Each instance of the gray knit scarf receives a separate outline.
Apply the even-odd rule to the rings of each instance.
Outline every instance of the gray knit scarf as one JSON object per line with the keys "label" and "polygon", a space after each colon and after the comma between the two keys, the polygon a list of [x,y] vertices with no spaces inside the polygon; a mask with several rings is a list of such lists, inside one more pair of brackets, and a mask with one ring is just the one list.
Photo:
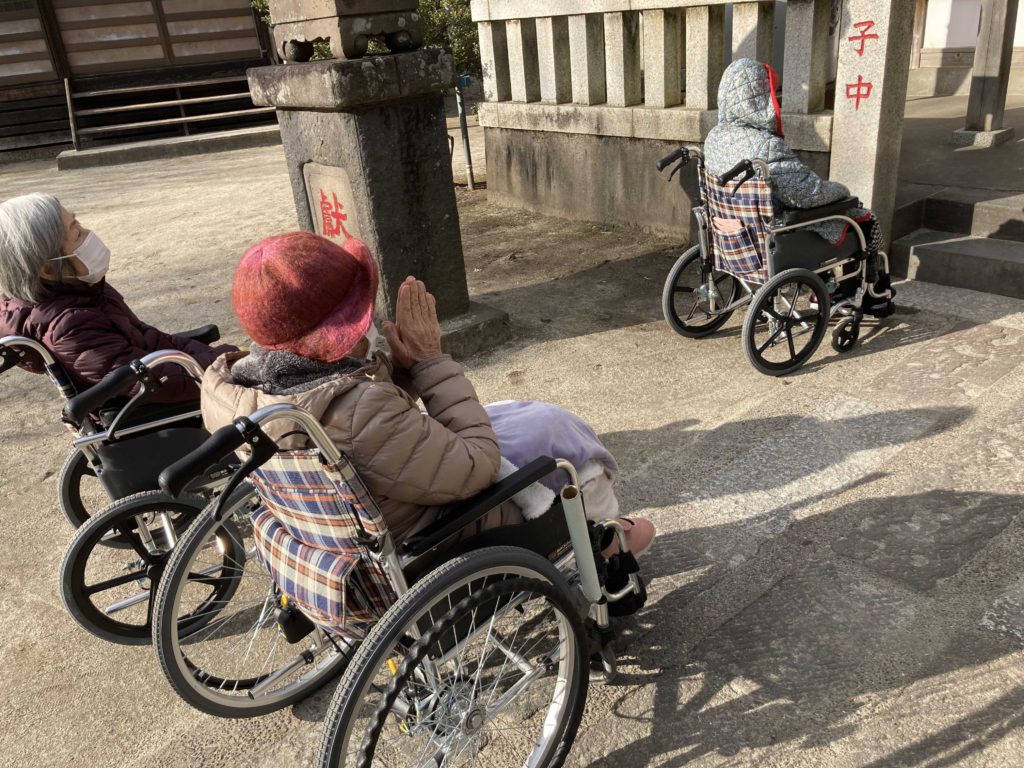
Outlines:
{"label": "gray knit scarf", "polygon": [[327,363],[304,357],[284,350],[268,350],[253,343],[247,356],[234,363],[231,368],[232,380],[239,385],[257,389],[270,395],[293,395],[308,391],[327,381],[357,374],[372,376],[379,366],[379,358],[365,359],[346,357],[337,362]]}

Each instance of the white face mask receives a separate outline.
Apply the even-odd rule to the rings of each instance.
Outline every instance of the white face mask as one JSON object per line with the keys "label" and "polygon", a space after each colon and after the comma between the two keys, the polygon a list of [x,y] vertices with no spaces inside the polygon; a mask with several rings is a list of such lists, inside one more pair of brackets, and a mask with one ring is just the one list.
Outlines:
{"label": "white face mask", "polygon": [[94,232],[90,231],[80,246],[67,256],[58,257],[52,260],[61,260],[73,257],[77,257],[88,269],[88,274],[76,276],[81,281],[88,284],[95,284],[101,281],[108,270],[111,256],[110,250]]}
{"label": "white face mask", "polygon": [[377,347],[379,336],[375,323],[371,321],[371,324],[366,333],[365,337],[369,343],[367,355],[368,357],[372,356]]}

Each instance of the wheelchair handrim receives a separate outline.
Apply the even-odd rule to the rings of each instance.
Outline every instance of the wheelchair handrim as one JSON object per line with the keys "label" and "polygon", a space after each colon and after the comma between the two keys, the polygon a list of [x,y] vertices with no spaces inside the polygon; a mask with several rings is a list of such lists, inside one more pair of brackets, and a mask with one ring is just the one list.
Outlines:
{"label": "wheelchair handrim", "polygon": [[[578,650],[571,637],[564,636],[569,631],[564,627],[560,627],[560,646],[558,699],[551,702],[549,713],[557,709],[563,713],[563,718],[570,718],[571,708],[566,706],[564,697],[573,695],[571,688],[566,682],[568,668],[581,661],[577,656]],[[505,578],[516,576],[543,580],[549,583],[546,575],[524,566],[504,565],[475,571],[445,587],[447,594],[463,589],[475,582],[499,575]],[[397,626],[381,636],[373,633],[364,640],[364,649],[372,642],[386,643],[391,647],[406,633],[398,631],[417,624],[423,620],[445,595],[436,595],[431,602],[414,611]],[[365,700],[371,692],[379,665],[357,662],[364,660],[361,652],[346,671],[339,686],[339,693],[353,677],[365,676],[355,697],[356,702]],[[564,723],[547,723],[543,737],[535,746],[527,765],[546,765],[548,759],[558,744],[558,739],[564,730]],[[338,755],[342,761],[351,760],[353,730],[357,719],[350,717],[344,725],[344,732],[340,741],[333,741],[338,746],[330,750],[332,755]],[[326,762],[329,755],[325,754],[321,768],[348,766],[350,762]],[[398,601],[389,612],[395,611],[402,601]],[[387,613],[379,625],[386,626]],[[325,739],[330,738],[330,734],[325,734]]]}
{"label": "wheelchair handrim", "polygon": [[[211,638],[240,612],[239,605],[210,605],[211,612],[225,611],[225,617],[215,616],[193,631],[183,630],[177,621],[170,619],[181,614],[184,594],[183,575],[197,570],[197,560],[204,550],[203,543],[214,535],[225,523],[215,521],[210,514],[205,514],[189,533],[189,540],[179,545],[164,577],[165,585],[155,607],[159,614],[157,651],[166,674],[173,668],[176,673],[170,682],[191,705],[215,715],[245,717],[271,711],[287,704],[327,680],[336,667],[348,658],[321,633],[308,636],[317,640],[289,645],[279,632],[274,617],[275,604],[270,577],[256,557],[247,557],[238,580],[249,579],[251,583],[239,586],[235,592],[248,588],[252,596],[240,606],[259,610],[255,629],[248,627],[243,637],[251,636],[248,643],[237,645],[245,658],[272,633],[270,656],[262,667],[244,675],[237,669],[227,672],[209,667],[205,662],[196,663],[186,649]],[[303,656],[303,651],[312,654],[300,665],[295,662]],[[224,518],[229,522],[239,510],[237,504],[235,511]],[[280,663],[269,667],[280,651]],[[277,683],[282,685],[271,689],[266,688]],[[192,694],[182,690],[184,685]]]}

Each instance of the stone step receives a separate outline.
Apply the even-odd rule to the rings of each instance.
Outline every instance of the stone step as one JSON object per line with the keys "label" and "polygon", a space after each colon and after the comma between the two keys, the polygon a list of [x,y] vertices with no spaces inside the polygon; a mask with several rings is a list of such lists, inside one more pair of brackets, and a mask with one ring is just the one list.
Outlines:
{"label": "stone step", "polygon": [[1024,242],[925,229],[920,229],[913,233],[893,242],[890,257],[890,267],[895,276],[1019,298],[1024,298]]}
{"label": "stone step", "polygon": [[1024,242],[1024,195],[1010,191],[975,189],[947,189],[924,200],[922,227],[934,230]]}
{"label": "stone step", "polygon": [[277,123],[270,125],[198,134],[190,136],[156,139],[78,150],[65,150],[57,156],[58,170],[64,170],[116,165],[149,160],[209,153],[278,144],[282,141]]}

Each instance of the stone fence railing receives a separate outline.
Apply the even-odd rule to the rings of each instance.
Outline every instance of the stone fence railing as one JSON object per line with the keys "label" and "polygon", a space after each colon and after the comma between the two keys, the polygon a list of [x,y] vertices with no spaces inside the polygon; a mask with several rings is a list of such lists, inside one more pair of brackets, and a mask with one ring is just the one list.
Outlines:
{"label": "stone fence railing", "polygon": [[[717,90],[726,60],[726,5],[732,5],[732,55],[772,61],[776,3],[757,0],[729,3],[692,0],[473,0],[472,11],[480,33],[486,102],[481,111],[481,123],[488,126],[653,139],[700,142],[715,120]],[[782,110],[787,113],[786,134],[793,148],[817,152],[829,151],[832,115],[823,112],[828,61],[830,0],[789,1],[785,21]]]}
{"label": "stone fence railing", "polygon": [[[480,106],[480,121],[486,130],[489,193],[508,203],[576,218],[631,223],[684,233],[688,230],[688,203],[680,205],[654,185],[651,167],[659,152],[684,143],[701,143],[716,120],[717,90],[727,59],[745,56],[781,65],[783,124],[787,142],[820,174],[844,181],[867,204],[876,206],[884,227],[892,210],[915,3],[905,0],[792,0],[783,4],[749,0],[472,0],[472,13],[480,35],[486,101]],[[825,86],[834,74],[836,81],[835,110],[825,110]],[[838,49],[837,70],[833,68],[833,46]],[[785,18],[776,18],[776,8],[785,8]]]}

